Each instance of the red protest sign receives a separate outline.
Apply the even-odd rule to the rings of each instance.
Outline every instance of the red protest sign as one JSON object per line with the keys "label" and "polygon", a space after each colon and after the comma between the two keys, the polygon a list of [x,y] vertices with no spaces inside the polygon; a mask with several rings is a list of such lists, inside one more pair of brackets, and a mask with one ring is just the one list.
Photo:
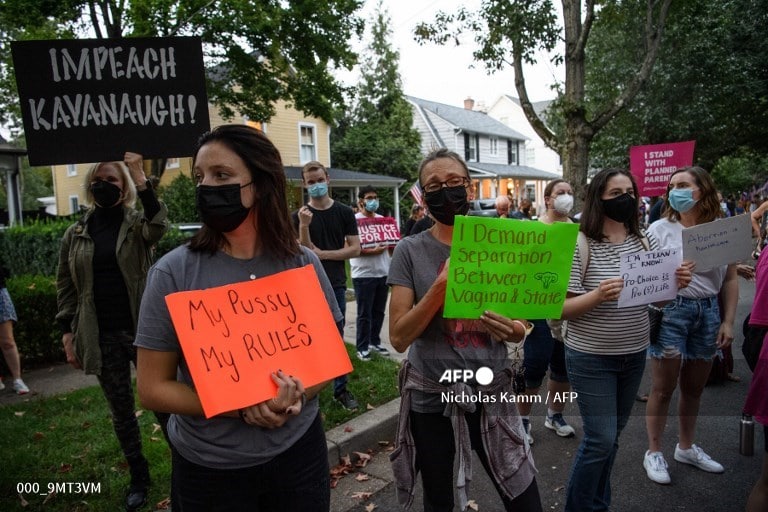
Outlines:
{"label": "red protest sign", "polygon": [[684,142],[672,143],[630,147],[630,168],[639,188],[640,195],[653,197],[664,195],[670,176],[679,168],[692,165],[695,141],[688,141]]}
{"label": "red protest sign", "polygon": [[277,388],[269,375],[279,369],[300,379],[306,388],[352,371],[352,366],[313,266],[308,265],[255,280],[213,288],[175,293],[166,296],[166,302],[197,392],[207,418],[227,411],[236,410],[275,397]]}
{"label": "red protest sign", "polygon": [[362,249],[371,248],[380,245],[385,245],[388,247],[394,247],[400,239],[399,229],[395,219],[391,217],[374,217],[370,218],[357,218],[358,230]]}

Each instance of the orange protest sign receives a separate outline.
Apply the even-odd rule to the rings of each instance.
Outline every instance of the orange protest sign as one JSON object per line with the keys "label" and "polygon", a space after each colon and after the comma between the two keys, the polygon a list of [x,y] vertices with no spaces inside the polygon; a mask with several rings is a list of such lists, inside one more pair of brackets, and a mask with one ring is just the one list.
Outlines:
{"label": "orange protest sign", "polygon": [[228,411],[239,409],[275,397],[277,388],[269,376],[279,369],[300,379],[306,388],[352,371],[352,366],[313,266],[308,265],[255,280],[202,290],[180,292],[168,295],[166,301],[187,364],[207,418]]}

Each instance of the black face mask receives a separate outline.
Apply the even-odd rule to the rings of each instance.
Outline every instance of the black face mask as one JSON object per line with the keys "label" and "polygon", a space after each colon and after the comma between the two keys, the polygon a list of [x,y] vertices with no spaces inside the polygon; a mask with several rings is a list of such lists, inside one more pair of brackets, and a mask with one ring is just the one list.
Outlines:
{"label": "black face mask", "polygon": [[427,193],[424,196],[429,212],[438,222],[450,226],[454,225],[455,219],[455,215],[465,215],[469,210],[470,206],[467,199],[467,191],[464,185],[454,187],[443,187],[436,191]]}
{"label": "black face mask", "polygon": [[239,227],[248,215],[250,209],[242,205],[240,189],[251,184],[251,183],[242,186],[235,184],[216,186],[198,185],[196,189],[196,200],[198,212],[202,221],[212,229],[218,232],[227,233]]}
{"label": "black face mask", "polygon": [[621,195],[607,200],[601,199],[605,215],[616,222],[626,223],[631,219],[633,215],[637,215],[637,209],[638,207],[636,198],[627,193]]}
{"label": "black face mask", "polygon": [[90,189],[95,201],[96,205],[103,208],[111,208],[118,205],[121,197],[122,191],[118,186],[103,180],[99,180],[91,184]]}

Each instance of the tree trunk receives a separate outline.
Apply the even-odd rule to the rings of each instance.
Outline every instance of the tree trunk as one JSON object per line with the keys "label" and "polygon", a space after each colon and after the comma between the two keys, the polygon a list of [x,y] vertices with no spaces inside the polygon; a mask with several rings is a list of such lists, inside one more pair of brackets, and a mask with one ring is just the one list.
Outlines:
{"label": "tree trunk", "polygon": [[580,128],[575,128],[575,132],[568,128],[571,132],[567,138],[567,142],[564,147],[563,164],[563,179],[571,185],[574,195],[574,211],[581,211],[583,201],[585,197],[587,172],[589,165],[589,149],[591,138],[584,131],[585,125]]}

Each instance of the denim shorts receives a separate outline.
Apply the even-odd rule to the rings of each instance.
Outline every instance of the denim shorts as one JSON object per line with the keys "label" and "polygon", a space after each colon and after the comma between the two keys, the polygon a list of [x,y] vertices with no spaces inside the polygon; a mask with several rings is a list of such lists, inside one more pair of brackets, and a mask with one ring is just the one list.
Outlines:
{"label": "denim shorts", "polygon": [[535,327],[526,340],[524,347],[524,356],[523,365],[525,373],[526,388],[535,389],[541,386],[548,367],[550,372],[549,378],[556,382],[567,383],[568,379],[565,360],[565,344],[552,338],[550,328],[545,320],[532,320],[531,322]]}
{"label": "denim shorts", "polygon": [[716,343],[721,321],[718,303],[716,296],[705,298],[694,299],[678,296],[664,307],[658,342],[650,346],[649,353],[652,358],[659,359],[680,357],[690,360],[712,360],[716,352]]}

